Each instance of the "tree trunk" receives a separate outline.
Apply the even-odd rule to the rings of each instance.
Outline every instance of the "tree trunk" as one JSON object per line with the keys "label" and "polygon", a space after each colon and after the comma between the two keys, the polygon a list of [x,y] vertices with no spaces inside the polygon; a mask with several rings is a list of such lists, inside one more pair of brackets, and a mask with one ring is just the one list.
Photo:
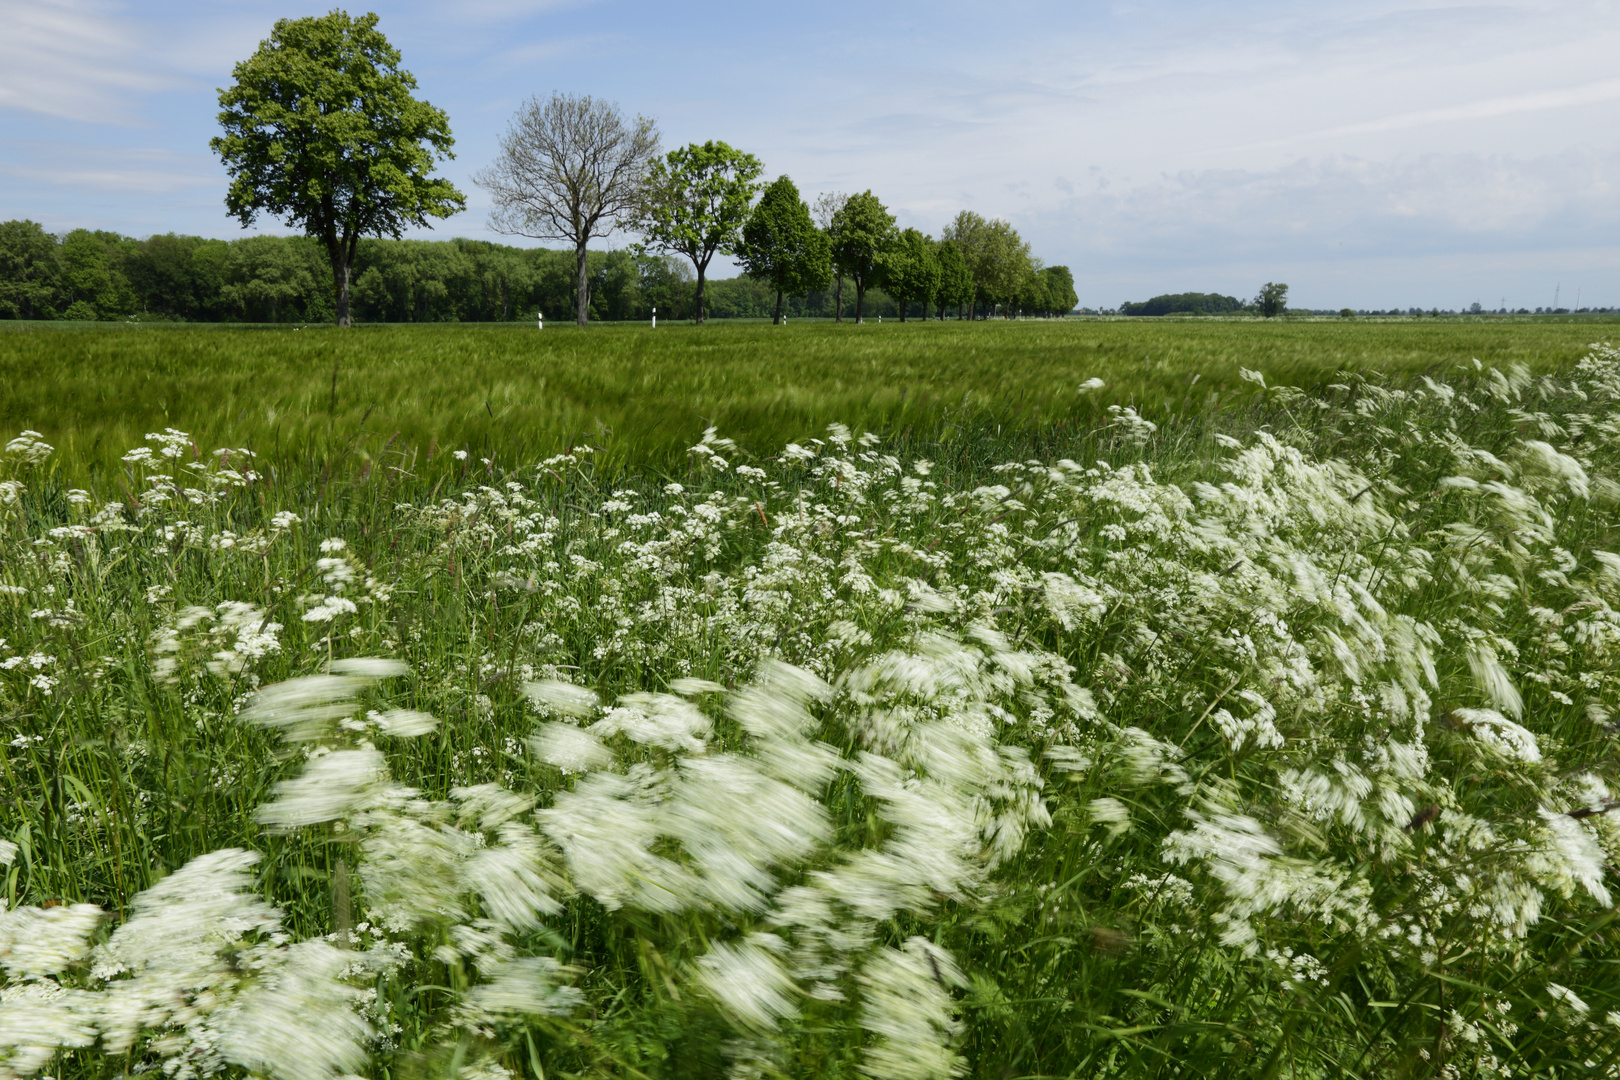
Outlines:
{"label": "tree trunk", "polygon": [[704,302],[705,278],[706,267],[700,265],[696,267],[697,273],[695,301],[696,305],[694,316],[694,322],[700,325],[705,321]]}
{"label": "tree trunk", "polygon": [[779,287],[776,294],[776,300],[775,313],[773,319],[773,325],[780,325],[782,321],[783,293]]}
{"label": "tree trunk", "polygon": [[835,323],[842,323],[842,308],[843,300],[842,295],[844,280],[842,275],[838,275],[836,279],[835,302]]}
{"label": "tree trunk", "polygon": [[863,324],[863,307],[865,287],[860,279],[856,279],[855,283],[856,287],[856,298],[855,321],[857,325]]}
{"label": "tree trunk", "polygon": [[351,327],[350,302],[350,266],[340,250],[332,256],[332,267],[334,276],[335,326],[346,328]]}
{"label": "tree trunk", "polygon": [[908,304],[908,301],[902,298],[896,298],[897,306],[899,310],[899,320],[902,324],[906,321]]}
{"label": "tree trunk", "polygon": [[587,252],[585,243],[581,242],[576,247],[577,325],[586,326],[589,320],[589,283],[587,265]]}

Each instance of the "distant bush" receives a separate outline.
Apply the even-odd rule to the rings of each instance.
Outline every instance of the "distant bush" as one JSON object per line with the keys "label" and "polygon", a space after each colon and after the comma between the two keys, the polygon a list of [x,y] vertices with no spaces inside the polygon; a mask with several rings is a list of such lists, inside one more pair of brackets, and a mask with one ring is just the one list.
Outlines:
{"label": "distant bush", "polygon": [[1133,316],[1157,316],[1171,314],[1228,314],[1243,310],[1244,304],[1234,297],[1217,294],[1190,293],[1160,295],[1143,302],[1124,302],[1120,308],[1121,314]]}

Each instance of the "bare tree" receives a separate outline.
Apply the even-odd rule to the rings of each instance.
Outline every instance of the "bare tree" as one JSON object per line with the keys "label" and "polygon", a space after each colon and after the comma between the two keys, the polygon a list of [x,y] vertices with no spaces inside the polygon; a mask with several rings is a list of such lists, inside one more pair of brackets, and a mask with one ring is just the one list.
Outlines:
{"label": "bare tree", "polygon": [[498,233],[573,242],[577,258],[577,322],[585,326],[589,315],[588,241],[609,235],[636,207],[647,168],[659,151],[659,134],[654,120],[639,115],[629,123],[614,103],[554,92],[546,102],[532,97],[519,110],[501,141],[497,160],[474,176],[474,182],[491,194],[494,203],[488,225]]}
{"label": "bare tree", "polygon": [[[817,199],[812,209],[812,214],[818,226],[832,241],[835,221],[850,198],[849,194],[838,192],[822,193]],[[842,294],[844,275],[835,262],[834,271],[836,279],[835,305],[835,321],[842,323]]]}

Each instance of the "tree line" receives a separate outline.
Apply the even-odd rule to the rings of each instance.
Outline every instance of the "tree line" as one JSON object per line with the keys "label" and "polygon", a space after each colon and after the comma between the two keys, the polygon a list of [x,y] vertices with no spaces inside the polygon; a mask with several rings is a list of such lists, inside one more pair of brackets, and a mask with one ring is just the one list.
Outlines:
{"label": "tree line", "polygon": [[1283,314],[1287,307],[1288,285],[1281,283],[1267,282],[1262,286],[1254,299],[1246,303],[1234,297],[1213,293],[1195,293],[1162,294],[1140,302],[1123,302],[1117,313],[1128,316],[1203,315],[1223,315],[1241,312],[1251,312],[1269,318]]}
{"label": "tree line", "polygon": [[[530,251],[462,239],[438,244],[402,241],[403,232],[463,210],[466,197],[433,169],[454,147],[446,113],[414,95],[417,83],[370,13],[356,19],[336,9],[325,16],[280,20],[219,94],[221,134],[209,142],[229,176],[226,211],[246,228],[265,214],[303,232],[297,240],[260,237],[230,243],[170,235],[138,240],[80,229],[56,239],[28,220],[0,225],[0,317],[31,318],[330,319],[345,327],[355,318],[397,321],[514,319],[570,307],[578,320],[643,317],[656,307],[700,321],[742,300],[753,314],[761,287],[770,295],[773,319],[825,309],[842,322],[849,288],[857,323],[879,299],[899,315],[982,317],[995,313],[1063,314],[1078,303],[1067,268],[1042,266],[1008,223],[963,211],[936,240],[898,223],[873,193],[823,195],[813,214],[786,175],[764,185],[760,160],[717,140],[661,152],[657,124],[645,117],[626,118],[614,103],[559,93],[529,100],[514,117],[495,160],[473,177],[491,196],[490,228],[497,233],[569,242],[572,252]],[[715,289],[707,273],[716,255],[737,259],[750,283]],[[628,251],[592,252],[589,245],[619,229],[641,237]]]}
{"label": "tree line", "polygon": [[1067,267],[1044,267],[1009,223],[963,210],[936,239],[899,224],[874,192],[823,194],[811,209],[788,175],[763,183],[764,164],[755,156],[716,139],[659,153],[657,125],[647,117],[626,118],[614,103],[554,92],[548,99],[530,98],[514,116],[495,161],[473,178],[492,196],[491,228],[498,232],[572,243],[577,263],[576,318],[583,323],[589,318],[588,245],[620,228],[642,237],[636,249],[680,256],[691,264],[694,280],[693,317],[701,322],[708,312],[708,269],[717,255],[736,258],[749,278],[767,283],[776,294],[772,320],[781,322],[790,300],[832,288],[834,318],[842,322],[848,285],[856,323],[865,320],[868,291],[881,290],[891,298],[902,321],[914,310],[923,317],[984,317],[995,311],[1048,315],[1069,312],[1078,302]]}
{"label": "tree line", "polygon": [[[319,239],[303,236],[253,236],[228,241],[170,233],[138,239],[106,231],[78,230],[55,236],[34,221],[0,221],[0,319],[301,323],[331,322],[335,317],[332,270]],[[577,285],[574,252],[462,239],[437,241],[364,238],[357,246],[350,309],[356,321],[401,323],[533,321],[536,311],[559,317],[576,311]],[[695,275],[685,259],[630,249],[588,252],[588,316],[591,321],[647,320],[654,311],[667,320],[693,319]],[[743,276],[706,282],[705,309],[710,318],[770,318],[777,314],[777,292],[768,280]],[[839,299],[830,284],[782,299],[781,318],[835,318]],[[864,297],[867,317],[900,318],[902,304],[883,288],[872,288]],[[912,296],[905,301],[906,317],[922,317],[922,300]]]}

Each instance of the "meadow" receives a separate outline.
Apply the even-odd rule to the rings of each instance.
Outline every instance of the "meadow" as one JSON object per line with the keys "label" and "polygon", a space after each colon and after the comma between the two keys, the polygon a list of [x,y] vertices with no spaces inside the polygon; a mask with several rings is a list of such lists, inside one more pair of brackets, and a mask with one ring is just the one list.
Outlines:
{"label": "meadow", "polygon": [[[1543,370],[1571,361],[1589,341],[1604,337],[1604,325],[1574,320],[1453,320],[1273,321],[1206,319],[836,325],[825,322],[762,324],[549,326],[501,324],[334,328],[63,324],[0,331],[0,429],[46,431],[68,468],[105,474],[149,431],[180,427],[206,445],[250,447],[276,469],[361,471],[392,466],[420,474],[450,468],[438,455],[459,448],[476,458],[537,459],[588,441],[614,462],[657,465],[679,458],[696,433],[711,425],[761,455],[839,422],[860,429],[933,432],[944,422],[1036,433],[1094,420],[1110,404],[1126,404],[1158,417],[1217,409],[1249,396],[1238,370],[1262,370],[1272,381],[1311,387],[1354,373],[1405,377],[1476,357]],[[1102,395],[1077,396],[1073,388],[1091,376],[1109,381]]]}
{"label": "meadow", "polygon": [[659,328],[375,328],[352,332],[137,328],[0,332],[4,420],[20,432],[0,455],[0,865],[0,1077],[547,1078],[1620,1077],[1620,932],[1613,890],[1620,847],[1620,355],[1592,323],[1211,322]]}

